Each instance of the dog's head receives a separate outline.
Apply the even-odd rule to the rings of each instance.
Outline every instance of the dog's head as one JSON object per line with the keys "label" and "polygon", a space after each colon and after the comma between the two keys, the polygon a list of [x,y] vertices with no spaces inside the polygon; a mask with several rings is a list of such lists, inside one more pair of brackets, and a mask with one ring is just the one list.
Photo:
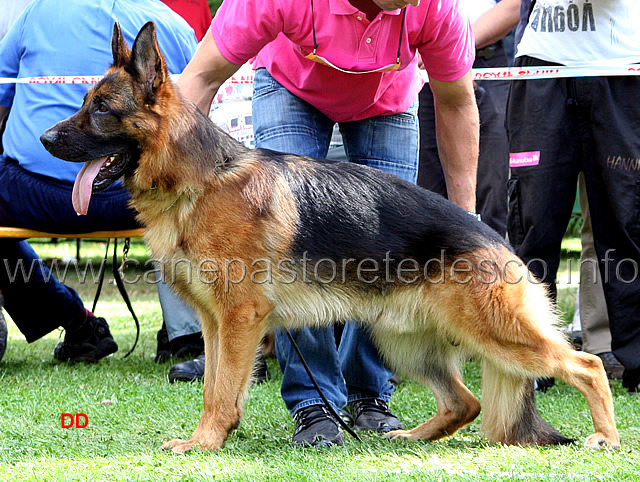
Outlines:
{"label": "dog's head", "polygon": [[58,123],[43,133],[40,139],[44,146],[52,155],[67,161],[86,162],[75,181],[73,192],[73,204],[77,214],[87,214],[91,193],[104,190],[119,178],[133,173],[139,161],[142,152],[152,151],[162,128],[163,89],[172,89],[165,60],[157,43],[154,24],[150,21],[139,32],[132,49],[125,43],[119,23],[115,23],[112,40],[113,65],[108,69],[103,79],[89,90],[79,111],[69,118]]}

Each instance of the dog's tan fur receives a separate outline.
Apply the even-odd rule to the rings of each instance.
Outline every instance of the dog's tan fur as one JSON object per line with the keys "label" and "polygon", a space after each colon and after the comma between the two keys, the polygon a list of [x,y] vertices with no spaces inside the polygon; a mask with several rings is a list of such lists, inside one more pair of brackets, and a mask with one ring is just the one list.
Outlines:
{"label": "dog's tan fur", "polygon": [[[435,416],[412,430],[397,430],[387,435],[392,439],[437,440],[472,422],[480,412],[480,403],[464,385],[459,372],[460,363],[469,353],[483,361],[483,428],[490,441],[524,445],[567,442],[539,417],[534,405],[532,379],[541,376],[556,376],[581,391],[589,404],[596,431],[585,442],[591,448],[619,446],[612,399],[600,358],[573,350],[555,327],[556,317],[543,287],[528,280],[530,275],[519,259],[505,246],[493,243],[465,254],[468,270],[454,273],[458,256],[447,256],[445,264],[429,273],[443,282],[394,283],[379,290],[348,278],[344,283],[265,282],[259,259],[273,262],[273,279],[290,274],[277,263],[291,255],[294,240],[301,228],[301,204],[282,172],[311,176],[320,166],[304,157],[282,155],[277,169],[270,164],[269,153],[248,151],[216,130],[191,104],[182,98],[169,80],[161,57],[152,25],[141,30],[131,55],[117,29],[114,33],[114,65],[108,72],[112,76],[91,90],[82,109],[75,116],[52,128],[59,131],[83,124],[93,99],[128,92],[137,104],[136,111],[121,122],[121,133],[138,139],[140,155],[135,170],[125,175],[125,182],[146,231],[145,237],[155,257],[166,260],[166,278],[173,281],[176,291],[194,306],[201,318],[205,343],[204,412],[191,439],[167,441],[163,447],[180,453],[196,447],[213,450],[220,448],[231,430],[238,425],[249,386],[254,356],[264,334],[275,327],[325,326],[339,320],[356,319],[369,328],[373,340],[389,366],[423,382],[435,392],[438,408]],[[444,209],[474,235],[480,228],[446,205]],[[487,279],[499,271],[480,269],[483,259],[506,269],[495,280]],[[203,266],[220,267],[203,280],[195,271]],[[437,210],[425,207],[425,216],[438,215]],[[63,145],[56,153],[65,158]]]}

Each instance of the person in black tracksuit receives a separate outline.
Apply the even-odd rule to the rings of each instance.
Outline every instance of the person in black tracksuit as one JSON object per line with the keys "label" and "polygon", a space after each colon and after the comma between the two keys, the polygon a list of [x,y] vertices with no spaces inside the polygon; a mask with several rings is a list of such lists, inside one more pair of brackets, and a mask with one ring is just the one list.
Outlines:
{"label": "person in black tracksuit", "polygon": [[[509,198],[508,232],[511,243],[536,276],[549,286],[552,293],[556,294],[556,276],[560,258],[561,241],[568,224],[575,198],[578,174],[583,171],[591,216],[595,245],[610,322],[613,354],[624,364],[623,385],[630,391],[638,391],[640,382],[640,193],[640,77],[636,76],[605,76],[513,81],[507,108],[507,126],[511,156],[511,175],[508,188]],[[592,2],[588,0],[522,0],[522,20],[517,33],[516,66],[597,66],[615,63],[625,65],[640,63],[640,33],[633,22],[640,16],[640,6],[635,2]]]}

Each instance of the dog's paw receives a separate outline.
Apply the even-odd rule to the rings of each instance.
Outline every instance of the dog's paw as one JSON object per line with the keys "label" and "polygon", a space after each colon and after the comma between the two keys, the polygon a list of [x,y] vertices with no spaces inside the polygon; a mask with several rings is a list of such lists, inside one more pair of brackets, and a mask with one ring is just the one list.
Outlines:
{"label": "dog's paw", "polygon": [[598,432],[588,437],[585,441],[585,446],[591,449],[597,450],[608,449],[616,449],[620,448],[620,443],[617,437],[613,440]]}
{"label": "dog's paw", "polygon": [[184,453],[193,450],[195,444],[190,440],[177,439],[173,439],[166,442],[161,446],[162,450],[170,450],[176,453]]}
{"label": "dog's paw", "polygon": [[205,450],[214,451],[220,449],[224,445],[222,441],[216,443],[215,439],[207,439],[209,438],[201,439],[192,437],[191,439],[187,440],[177,439],[173,439],[163,444],[161,448],[164,450],[170,450],[175,453],[181,453],[181,454],[195,450]]}
{"label": "dog's paw", "polygon": [[415,438],[411,431],[405,430],[393,430],[383,435],[389,440],[415,440]]}

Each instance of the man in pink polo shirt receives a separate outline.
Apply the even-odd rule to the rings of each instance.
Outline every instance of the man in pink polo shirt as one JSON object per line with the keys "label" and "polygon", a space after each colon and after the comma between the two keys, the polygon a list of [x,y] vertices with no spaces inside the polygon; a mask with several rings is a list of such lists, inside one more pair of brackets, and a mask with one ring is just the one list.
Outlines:
{"label": "man in pink polo shirt", "polygon": [[[422,56],[436,103],[438,143],[450,200],[473,213],[474,209],[478,144],[478,115],[470,71],[476,54],[470,21],[461,13],[456,0],[225,0],[212,22],[211,29],[177,83],[183,93],[206,114],[220,85],[251,58],[254,68],[253,123],[257,147],[321,158],[327,155],[334,124],[339,124],[348,160],[387,171],[412,182],[416,181],[419,149],[417,98],[423,83],[417,69],[417,52]],[[388,382],[392,374],[383,365],[366,332],[353,323],[346,324],[338,350],[332,328],[298,330],[293,335],[331,405],[338,411],[349,405],[355,428],[386,432],[403,426],[386,406],[394,387]],[[343,443],[342,432],[319,398],[285,335],[276,333],[276,350],[283,373],[282,393],[285,404],[297,422],[293,440],[298,445],[330,445]],[[425,379],[431,368],[425,366]]]}

